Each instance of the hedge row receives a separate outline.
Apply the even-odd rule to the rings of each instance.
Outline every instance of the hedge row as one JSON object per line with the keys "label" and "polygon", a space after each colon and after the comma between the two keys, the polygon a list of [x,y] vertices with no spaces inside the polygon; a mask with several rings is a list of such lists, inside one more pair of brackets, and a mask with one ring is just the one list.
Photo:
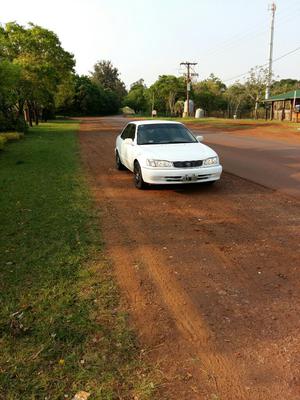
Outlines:
{"label": "hedge row", "polygon": [[9,132],[7,133],[1,133],[0,136],[0,150],[3,150],[5,143],[8,141],[18,140],[24,136],[24,134],[16,132]]}

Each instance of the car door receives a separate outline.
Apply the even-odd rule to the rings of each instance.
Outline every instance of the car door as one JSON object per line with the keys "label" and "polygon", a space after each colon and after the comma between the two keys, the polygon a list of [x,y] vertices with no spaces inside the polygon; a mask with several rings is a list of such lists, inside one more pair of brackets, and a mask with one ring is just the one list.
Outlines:
{"label": "car door", "polygon": [[136,145],[136,125],[132,123],[128,134],[129,136],[128,138],[132,140],[132,143],[130,144],[126,144],[125,150],[127,166],[130,170],[133,170],[133,165],[136,155],[137,148]]}
{"label": "car door", "polygon": [[[125,129],[122,134],[121,137],[122,141],[121,146],[121,159],[124,164],[128,169],[132,170],[134,153],[135,147],[135,132],[136,128],[135,124],[129,124]],[[131,143],[127,143],[126,139],[131,139]]]}
{"label": "car door", "polygon": [[132,128],[132,124],[128,124],[121,133],[120,138],[118,149],[119,154],[122,164],[124,164],[128,169],[126,156],[127,148],[127,144],[125,143],[125,139],[129,138],[130,132]]}

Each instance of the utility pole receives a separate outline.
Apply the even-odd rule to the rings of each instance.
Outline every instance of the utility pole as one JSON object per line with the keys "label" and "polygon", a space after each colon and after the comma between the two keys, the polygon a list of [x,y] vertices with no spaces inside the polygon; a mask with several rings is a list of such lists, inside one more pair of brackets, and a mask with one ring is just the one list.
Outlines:
{"label": "utility pole", "polygon": [[179,64],[182,65],[183,65],[187,68],[186,83],[188,85],[186,85],[187,109],[187,116],[189,116],[189,93],[191,89],[191,66],[194,66],[198,64],[194,62],[183,62]]}
{"label": "utility pole", "polygon": [[269,56],[269,61],[268,72],[266,89],[265,96],[265,100],[269,99],[270,95],[270,89],[272,77],[272,73],[273,53],[273,48],[274,28],[274,23],[276,7],[276,5],[274,2],[270,5],[269,9],[271,12],[271,28],[270,37]]}

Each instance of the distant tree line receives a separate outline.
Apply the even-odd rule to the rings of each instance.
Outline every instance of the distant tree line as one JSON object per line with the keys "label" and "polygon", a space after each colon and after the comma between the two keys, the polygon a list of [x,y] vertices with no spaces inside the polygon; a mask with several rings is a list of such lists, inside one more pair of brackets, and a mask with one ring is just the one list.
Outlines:
{"label": "distant tree line", "polygon": [[74,56],[63,49],[57,35],[53,32],[31,23],[26,27],[13,22],[0,27],[0,131],[8,131],[12,130],[25,131],[27,126],[54,117],[55,113],[62,113],[68,115],[101,115],[118,113],[127,92],[124,83],[120,80],[118,70],[108,61],[101,61],[97,63],[89,76],[80,76],[75,74],[74,69],[75,63]]}
{"label": "distant tree line", "polygon": [[[30,23],[27,27],[12,22],[0,27],[0,131],[25,131],[27,126],[51,118],[56,114],[74,116],[108,115],[118,113],[121,107],[129,106],[136,113],[145,114],[156,108],[159,115],[174,116],[182,116],[186,94],[186,85],[184,77],[178,77],[171,75],[161,75],[150,87],[146,86],[142,78],[131,85],[128,93],[118,70],[110,61],[102,60],[97,62],[89,75],[77,75],[74,71],[75,63],[74,56],[62,48],[61,42],[55,33],[39,26]],[[261,116],[267,76],[267,69],[256,67],[250,71],[244,83],[236,82],[228,86],[217,77],[212,74],[206,79],[193,84],[190,94],[197,108],[203,108],[206,116],[241,117],[256,117]],[[292,79],[273,80],[271,94],[283,93],[300,87],[300,81]]]}
{"label": "distant tree line", "polygon": [[[249,74],[243,83],[237,82],[228,86],[217,77],[212,74],[207,78],[192,85],[190,96],[193,100],[196,108],[202,108],[206,116],[233,117],[235,114],[238,117],[263,117],[265,112],[263,100],[264,100],[268,71],[262,67],[257,67],[250,70]],[[183,77],[176,77],[172,75],[161,75],[154,84],[147,88],[142,79],[132,84],[128,93],[123,102],[124,106],[128,106],[137,113],[150,113],[152,109],[157,110],[160,115],[177,116],[182,115],[184,108],[184,101],[186,97],[186,85]],[[293,79],[284,79],[280,80],[273,80],[271,88],[271,95],[282,93],[300,88],[300,81]]]}

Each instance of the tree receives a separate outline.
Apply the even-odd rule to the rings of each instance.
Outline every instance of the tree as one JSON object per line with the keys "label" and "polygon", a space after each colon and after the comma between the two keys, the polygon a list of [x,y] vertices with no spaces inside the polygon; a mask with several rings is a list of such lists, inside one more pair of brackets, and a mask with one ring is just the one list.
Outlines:
{"label": "tree", "polygon": [[158,79],[150,88],[150,99],[153,95],[152,106],[162,112],[169,113],[172,115],[175,115],[175,104],[177,100],[184,98],[185,94],[185,85],[184,78],[171,75],[161,75]]}
{"label": "tree", "polygon": [[264,99],[265,91],[268,80],[268,69],[258,66],[253,68],[249,71],[249,75],[244,85],[245,90],[249,98],[252,103],[252,107],[254,110],[254,116],[257,120],[258,116],[258,107],[260,102]]}
{"label": "tree", "polygon": [[115,93],[110,90],[106,90],[101,86],[92,81],[90,77],[86,76],[72,75],[70,80],[59,86],[58,92],[56,96],[56,104],[58,112],[67,115],[101,115],[114,114],[118,109],[118,100]]}
{"label": "tree", "polygon": [[295,79],[282,79],[278,81],[274,81],[271,87],[271,93],[272,95],[279,94],[298,89],[300,88],[300,81]]}
{"label": "tree", "polygon": [[94,70],[95,71],[91,72],[92,81],[103,88],[106,91],[110,92],[109,96],[114,97],[118,102],[118,108],[120,108],[123,99],[127,93],[124,83],[120,80],[119,76],[120,74],[117,68],[112,65],[111,61],[103,60],[98,62],[94,66]]}
{"label": "tree", "polygon": [[1,47],[0,54],[15,65],[19,66],[21,73],[18,89],[18,99],[17,106],[20,117],[26,108],[30,125],[33,117],[38,124],[39,117],[43,110],[53,106],[55,94],[59,85],[73,70],[75,63],[73,55],[63,49],[59,40],[55,33],[32,23],[26,28],[12,21],[0,30],[0,39]]}
{"label": "tree", "polygon": [[0,131],[12,130],[15,129],[24,128],[24,124],[22,122],[18,117],[16,106],[17,100],[17,88],[19,84],[20,80],[20,68],[7,60],[2,60],[4,61],[0,61],[0,83],[1,81],[0,90]]}
{"label": "tree", "polygon": [[229,86],[224,94],[228,104],[228,117],[232,117],[234,115],[239,115],[242,111],[251,109],[251,105],[249,102],[249,97],[245,89],[244,85],[238,82],[237,82],[230,86]]}
{"label": "tree", "polygon": [[71,112],[73,100],[76,92],[75,93],[76,87],[76,75],[72,74],[68,74],[70,75],[58,86],[57,91],[54,98],[55,102],[55,107],[58,111],[63,113],[67,113]]}
{"label": "tree", "polygon": [[123,102],[124,106],[128,106],[133,109],[136,113],[146,111],[149,106],[146,94],[147,89],[142,78],[139,81],[135,82],[131,85],[130,90],[126,97],[125,97]]}
{"label": "tree", "polygon": [[106,95],[103,88],[101,89],[87,76],[81,76],[75,75],[75,86],[74,91],[75,93],[71,103],[71,113],[79,115],[101,115],[105,114],[106,109],[107,105]]}
{"label": "tree", "polygon": [[193,97],[197,106],[199,106],[205,110],[208,116],[214,111],[223,111],[226,109],[227,105],[226,101],[224,97],[224,93],[226,89],[226,85],[218,78],[212,74],[208,78],[193,85]]}

